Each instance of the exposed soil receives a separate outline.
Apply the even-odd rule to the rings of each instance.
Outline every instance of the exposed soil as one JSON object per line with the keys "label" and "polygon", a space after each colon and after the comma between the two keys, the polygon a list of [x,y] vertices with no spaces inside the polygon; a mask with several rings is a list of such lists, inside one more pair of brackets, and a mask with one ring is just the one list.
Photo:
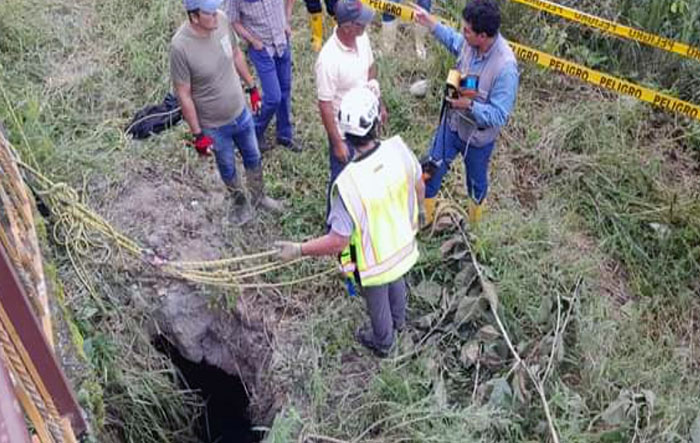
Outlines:
{"label": "exposed soil", "polygon": [[[107,209],[101,210],[117,229],[169,260],[188,260],[197,261],[218,259],[252,251],[262,251],[270,248],[265,216],[242,229],[229,223],[227,216],[229,205],[226,192],[211,161],[206,167],[200,162],[194,170],[174,171],[166,165],[133,164]],[[152,303],[154,323],[152,334],[164,334],[177,348],[183,357],[195,363],[203,362],[240,377],[250,400],[250,414],[254,424],[269,425],[285,397],[276,390],[275,384],[267,381],[278,320],[274,292],[252,291],[241,293],[233,307],[225,306],[226,291],[215,288],[201,288],[182,281],[159,277],[142,282],[144,296]]]}

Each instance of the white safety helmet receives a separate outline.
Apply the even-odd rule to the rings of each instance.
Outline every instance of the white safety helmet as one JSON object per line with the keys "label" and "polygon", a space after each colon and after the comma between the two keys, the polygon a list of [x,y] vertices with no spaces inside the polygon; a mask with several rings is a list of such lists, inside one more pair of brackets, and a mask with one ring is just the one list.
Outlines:
{"label": "white safety helmet", "polygon": [[379,102],[377,96],[366,86],[354,88],[347,92],[342,99],[338,116],[340,129],[342,133],[349,134],[361,137],[367,135],[372,128],[375,122],[379,117]]}

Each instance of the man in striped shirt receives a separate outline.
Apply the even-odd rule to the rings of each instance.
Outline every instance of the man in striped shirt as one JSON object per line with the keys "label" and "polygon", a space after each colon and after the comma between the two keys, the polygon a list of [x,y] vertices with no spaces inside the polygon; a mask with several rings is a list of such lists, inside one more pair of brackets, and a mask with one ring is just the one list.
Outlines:
{"label": "man in striped shirt", "polygon": [[294,140],[291,119],[291,106],[292,60],[290,39],[291,35],[290,19],[294,0],[227,0],[227,11],[233,27],[239,36],[248,42],[248,55],[256,70],[262,87],[263,99],[261,110],[255,118],[256,134],[261,152],[269,149],[264,134],[273,117],[276,117],[276,139],[277,143],[293,151],[300,152],[301,146]]}

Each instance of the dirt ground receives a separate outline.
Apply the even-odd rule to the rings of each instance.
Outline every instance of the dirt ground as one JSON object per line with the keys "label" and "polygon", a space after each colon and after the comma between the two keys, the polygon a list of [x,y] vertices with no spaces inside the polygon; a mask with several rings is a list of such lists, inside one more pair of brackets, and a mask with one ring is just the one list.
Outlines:
{"label": "dirt ground", "polygon": [[[227,216],[230,209],[227,193],[211,160],[196,159],[197,163],[179,170],[157,162],[145,164],[138,160],[124,168],[127,173],[105,199],[105,207],[99,211],[119,230],[168,260],[196,261],[213,260],[240,254],[269,250],[270,215],[262,215],[242,229],[230,223]],[[278,340],[277,336],[289,336],[279,326],[281,302],[277,292],[272,290],[248,290],[241,294],[233,307],[222,302],[227,294],[223,289],[199,287],[185,282],[159,276],[142,281],[143,294],[152,304],[154,323],[152,333],[162,333],[177,346],[183,356],[194,362],[205,361],[241,378],[251,399],[251,414],[254,424],[270,425],[284,398],[277,384],[268,379],[273,350],[272,344]]]}

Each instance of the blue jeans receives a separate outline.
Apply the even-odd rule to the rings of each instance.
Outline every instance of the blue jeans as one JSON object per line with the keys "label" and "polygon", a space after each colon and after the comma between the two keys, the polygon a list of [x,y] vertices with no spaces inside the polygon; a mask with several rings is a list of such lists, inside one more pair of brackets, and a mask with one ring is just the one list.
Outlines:
{"label": "blue jeans", "polygon": [[250,46],[249,51],[250,59],[254,65],[261,83],[262,91],[262,104],[260,113],[255,118],[255,130],[258,137],[263,135],[273,116],[276,116],[276,140],[287,142],[292,140],[291,108],[291,88],[292,76],[291,49],[289,44],[281,56],[274,55],[270,56],[265,48],[257,50]]}
{"label": "blue jeans", "polygon": [[[416,3],[421,7],[430,12],[432,4],[432,0],[418,0]],[[390,14],[385,13],[383,14],[382,15],[382,22],[390,22],[394,20],[395,18],[396,17]],[[390,0],[396,3],[402,3],[402,0]],[[420,25],[415,25],[418,26]]]}
{"label": "blue jeans", "polygon": [[482,147],[466,146],[465,142],[460,139],[457,132],[450,129],[446,122],[442,122],[434,136],[430,156],[441,165],[426,184],[426,198],[432,198],[436,196],[441,186],[442,180],[450,165],[458,153],[463,156],[466,174],[466,187],[469,195],[477,204],[481,203],[488,193],[488,171],[490,158],[496,143],[492,142]]}
{"label": "blue jeans", "polygon": [[[321,0],[304,0],[306,7],[308,14],[318,13],[322,12]],[[326,11],[329,16],[334,17],[335,12],[334,11],[335,5],[338,0],[325,0],[326,7]]]}
{"label": "blue jeans", "polygon": [[256,139],[252,115],[247,108],[244,108],[242,113],[229,123],[217,128],[204,128],[202,132],[214,139],[214,152],[218,169],[221,177],[225,184],[232,184],[236,176],[234,145],[240,151],[243,161],[244,166],[246,170],[255,169],[261,166],[261,157]]}

